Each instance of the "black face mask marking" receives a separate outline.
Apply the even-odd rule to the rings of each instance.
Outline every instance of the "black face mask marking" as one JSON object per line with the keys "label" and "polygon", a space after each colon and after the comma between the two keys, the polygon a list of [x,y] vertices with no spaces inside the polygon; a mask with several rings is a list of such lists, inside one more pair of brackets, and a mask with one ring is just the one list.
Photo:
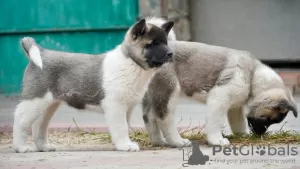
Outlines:
{"label": "black face mask marking", "polygon": [[[175,22],[170,21],[165,23],[159,27],[155,25],[151,24],[147,24],[145,20],[142,19],[136,23],[133,27],[131,32],[132,36],[132,39],[138,47],[128,47],[125,51],[137,64],[145,69],[150,68],[160,67],[165,63],[172,60],[172,56],[173,54],[171,50],[168,46],[167,38],[168,40],[168,34],[171,30]],[[136,48],[142,47],[142,52],[137,56]],[[138,58],[142,56],[144,58]],[[137,51],[141,51],[141,50],[137,50]]]}
{"label": "black face mask marking", "polygon": [[165,63],[171,60],[172,56],[172,52],[168,46],[167,45],[167,33],[165,30],[155,26],[153,26],[149,31],[149,32],[145,34],[145,38],[150,39],[152,42],[150,44],[146,44],[145,47],[146,56],[147,62],[150,68],[156,67],[160,67],[161,66]]}

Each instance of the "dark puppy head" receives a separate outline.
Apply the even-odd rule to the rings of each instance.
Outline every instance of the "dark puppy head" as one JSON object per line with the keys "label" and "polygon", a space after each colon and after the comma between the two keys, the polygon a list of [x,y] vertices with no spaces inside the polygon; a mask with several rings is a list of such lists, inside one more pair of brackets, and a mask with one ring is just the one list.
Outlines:
{"label": "dark puppy head", "polygon": [[132,59],[140,66],[144,69],[154,68],[162,66],[166,62],[171,61],[173,54],[171,50],[168,46],[167,37],[168,39],[168,34],[172,28],[175,23],[171,21],[167,21],[159,27],[155,25],[147,23],[147,20],[141,19],[130,28],[127,33],[124,40],[123,44],[123,48],[126,54]]}
{"label": "dark puppy head", "polygon": [[280,123],[287,115],[289,111],[292,111],[294,116],[298,117],[297,108],[292,97],[290,93],[287,89],[282,88],[278,88],[276,89],[271,89],[261,93],[261,94],[255,97],[250,101],[249,106],[250,111],[247,117],[248,121],[248,124],[253,133],[259,134],[260,135],[265,133],[270,125],[277,123]]}

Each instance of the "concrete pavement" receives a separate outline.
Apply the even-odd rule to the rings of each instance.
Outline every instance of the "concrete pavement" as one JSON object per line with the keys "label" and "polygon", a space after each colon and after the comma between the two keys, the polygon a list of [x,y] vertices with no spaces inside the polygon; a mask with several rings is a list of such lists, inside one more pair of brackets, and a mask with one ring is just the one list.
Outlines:
{"label": "concrete pavement", "polygon": [[[299,153],[300,147],[296,145],[298,155],[296,156],[288,155],[290,156],[268,155],[257,155],[255,152],[254,155],[224,155],[223,152],[219,152],[213,155],[213,148],[209,147],[202,147],[201,145],[200,149],[204,155],[209,156],[209,160],[203,165],[189,165],[183,163],[188,163],[186,153],[192,148],[186,148],[183,150],[176,149],[156,150],[157,151],[152,150],[136,152],[101,151],[88,151],[64,152],[30,153],[25,154],[9,153],[0,153],[0,168],[7,169],[50,169],[54,168],[65,169],[81,169],[86,168],[90,169],[105,168],[109,169],[120,168],[136,169],[159,168],[169,169],[190,168],[213,169],[226,169],[224,168],[236,169],[300,169],[300,162]],[[241,151],[247,152],[247,148]]]}

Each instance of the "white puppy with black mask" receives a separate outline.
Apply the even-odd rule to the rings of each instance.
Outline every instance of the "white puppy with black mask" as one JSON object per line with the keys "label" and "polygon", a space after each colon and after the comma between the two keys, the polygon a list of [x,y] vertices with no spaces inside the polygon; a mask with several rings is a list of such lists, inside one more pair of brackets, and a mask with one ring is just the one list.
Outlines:
{"label": "white puppy with black mask", "polygon": [[[77,53],[71,53],[46,49],[37,44],[33,38],[27,37],[23,38],[21,42],[23,48],[30,61],[26,68],[23,79],[22,97],[21,101],[17,106],[14,114],[13,141],[13,146],[16,152],[22,153],[36,151],[54,151],[55,149],[48,141],[48,135],[47,131],[48,125],[57,108],[64,102],[68,105],[77,109],[86,109],[99,110],[103,109],[110,133],[114,144],[117,150],[124,151],[138,151],[139,147],[137,143],[130,141],[128,127],[126,118],[135,104],[140,102],[144,94],[149,81],[155,72],[165,63],[172,59],[172,52],[167,44],[168,34],[173,26],[173,22],[165,22],[159,26],[149,23],[146,19],[141,19],[128,30],[122,43],[112,50],[103,54],[96,55]],[[30,127],[32,127],[32,135],[34,140],[35,146],[29,146],[26,142]]]}

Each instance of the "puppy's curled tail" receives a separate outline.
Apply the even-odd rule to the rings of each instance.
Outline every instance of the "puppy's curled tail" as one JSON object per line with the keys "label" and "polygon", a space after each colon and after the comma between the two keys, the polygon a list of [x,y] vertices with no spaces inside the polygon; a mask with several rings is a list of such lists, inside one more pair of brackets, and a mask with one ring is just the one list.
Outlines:
{"label": "puppy's curled tail", "polygon": [[34,64],[42,69],[42,60],[40,50],[40,48],[36,43],[35,39],[31,37],[23,37],[21,41],[22,48],[23,48],[30,61],[32,61]]}

